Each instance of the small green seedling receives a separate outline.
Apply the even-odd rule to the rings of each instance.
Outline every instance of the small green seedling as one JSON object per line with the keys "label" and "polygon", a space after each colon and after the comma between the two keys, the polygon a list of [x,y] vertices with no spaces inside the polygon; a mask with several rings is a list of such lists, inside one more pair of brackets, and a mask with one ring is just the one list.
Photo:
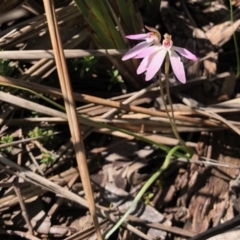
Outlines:
{"label": "small green seedling", "polygon": [[116,69],[111,69],[113,70],[109,70],[107,71],[110,77],[110,83],[108,87],[108,91],[110,91],[115,84],[123,83],[124,82],[119,74],[119,71]]}
{"label": "small green seedling", "polygon": [[0,75],[6,76],[10,76],[13,73],[14,69],[14,63],[11,61],[7,59],[1,59],[0,62]]}
{"label": "small green seedling", "polygon": [[52,153],[48,152],[42,152],[42,158],[40,162],[42,163],[46,163],[49,164],[53,162],[56,158],[55,157]]}
{"label": "small green seedling", "polygon": [[148,193],[145,195],[144,195],[143,199],[144,197],[144,202],[146,205],[151,203],[152,198],[153,200],[154,194],[152,193]]}
{"label": "small green seedling", "polygon": [[[0,142],[1,144],[5,144],[13,142],[13,138],[14,140],[13,136],[9,135],[5,135],[7,136],[2,136]],[[1,149],[1,150],[5,150],[9,152],[9,154],[12,150],[13,148],[14,147],[10,146],[9,147]]]}
{"label": "small green seedling", "polygon": [[51,129],[47,130],[44,130],[38,127],[36,127],[31,131],[29,131],[28,135],[30,138],[41,137],[42,137],[41,141],[45,141],[53,138],[53,131]]}
{"label": "small green seedling", "polygon": [[72,60],[71,62],[76,72],[80,72],[82,77],[85,74],[90,74],[90,75],[97,72],[96,67],[96,63],[97,65],[98,60],[97,58],[93,56],[88,56],[90,57],[86,57],[79,59],[77,58]]}

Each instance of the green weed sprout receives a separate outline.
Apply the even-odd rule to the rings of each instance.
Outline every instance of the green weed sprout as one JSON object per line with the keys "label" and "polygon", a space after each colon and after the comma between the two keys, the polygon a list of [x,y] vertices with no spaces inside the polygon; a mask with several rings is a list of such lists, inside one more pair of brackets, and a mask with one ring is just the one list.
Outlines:
{"label": "green weed sprout", "polygon": [[40,162],[42,163],[46,163],[49,164],[53,162],[53,160],[54,162],[56,158],[52,153],[48,152],[42,152],[41,156],[42,158]]}
{"label": "green weed sprout", "polygon": [[36,126],[33,130],[29,131],[28,135],[30,138],[41,137],[40,141],[45,141],[53,138],[53,132],[50,128],[50,130],[44,130],[41,128],[37,127]]}
{"label": "green weed sprout", "polygon": [[124,82],[119,74],[119,71],[116,69],[111,69],[113,70],[109,70],[107,71],[109,76],[110,76],[110,83],[108,87],[108,91],[110,91],[112,89],[113,85],[121,83],[125,83]]}
{"label": "green weed sprout", "polygon": [[[14,140],[13,136],[9,135],[5,135],[7,136],[2,136],[0,142],[1,144],[5,144],[13,142],[13,138]],[[8,146],[10,147],[4,148],[1,150],[6,150],[10,153],[12,151],[13,147],[12,146]]]}
{"label": "green weed sprout", "polygon": [[0,75],[6,76],[10,76],[13,72],[14,70],[14,66],[13,62],[7,59],[0,59]]}

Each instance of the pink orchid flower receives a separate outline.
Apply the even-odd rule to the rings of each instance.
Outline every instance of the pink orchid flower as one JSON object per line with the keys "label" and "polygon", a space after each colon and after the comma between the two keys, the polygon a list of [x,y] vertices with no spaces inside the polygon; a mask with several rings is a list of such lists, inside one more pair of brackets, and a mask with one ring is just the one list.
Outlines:
{"label": "pink orchid flower", "polygon": [[141,34],[127,35],[126,38],[133,40],[146,40],[142,42],[141,42],[128,51],[123,57],[122,60],[124,61],[137,56],[138,54],[144,50],[145,50],[150,46],[156,44],[158,44],[161,38],[160,34],[156,29],[146,26],[145,26],[150,32]]}
{"label": "pink orchid flower", "polygon": [[[178,47],[173,46],[173,43],[170,35],[166,34],[164,36],[163,45],[160,44],[160,39],[147,46],[143,48],[139,49],[135,52],[135,47],[125,54],[122,60],[125,60],[133,57],[136,58],[143,58],[143,59],[139,66],[137,70],[137,74],[142,74],[140,73],[146,72],[145,80],[147,81],[153,78],[160,68],[164,60],[167,53],[169,54],[170,61],[171,63],[172,69],[175,75],[180,82],[185,83],[186,79],[184,67],[182,62],[179,56],[176,52],[185,57],[192,60],[197,60],[196,56],[186,49]],[[157,33],[156,35],[154,31],[153,35],[157,37]]]}

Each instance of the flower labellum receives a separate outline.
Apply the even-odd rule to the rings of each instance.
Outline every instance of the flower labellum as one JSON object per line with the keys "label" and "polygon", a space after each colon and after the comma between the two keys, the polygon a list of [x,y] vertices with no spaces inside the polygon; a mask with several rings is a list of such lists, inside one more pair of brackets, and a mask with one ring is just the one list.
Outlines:
{"label": "flower labellum", "polygon": [[[169,54],[170,64],[171,62],[172,69],[175,75],[180,82],[185,83],[186,79],[184,67],[179,55],[179,54],[187,58],[195,61],[197,58],[196,56],[186,49],[179,47],[174,47],[171,39],[171,35],[165,34],[164,39],[162,45],[160,43],[160,38],[157,42],[154,37],[148,37],[148,39],[154,39],[151,43],[147,45],[147,39],[145,38],[146,41],[144,47],[136,48],[140,43],[126,53],[122,60],[126,60],[130,58],[143,58],[137,70],[137,74],[142,74],[140,73],[146,72],[145,80],[147,81],[152,79],[161,67],[166,55]],[[157,36],[156,32],[151,32],[147,34],[150,36],[152,35]],[[130,35],[131,37],[136,35]],[[137,34],[138,36],[142,34]],[[131,38],[132,39],[135,37]]]}

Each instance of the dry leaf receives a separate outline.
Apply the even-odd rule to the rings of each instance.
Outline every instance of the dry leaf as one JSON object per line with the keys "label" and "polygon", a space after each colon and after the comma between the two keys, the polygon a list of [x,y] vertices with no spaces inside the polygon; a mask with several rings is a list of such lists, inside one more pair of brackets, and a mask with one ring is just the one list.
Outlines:
{"label": "dry leaf", "polygon": [[223,23],[213,26],[210,30],[205,33],[207,37],[213,45],[217,46],[221,46],[228,41],[232,36],[234,31],[236,31],[240,24],[240,19],[232,23],[231,21],[227,21]]}
{"label": "dry leaf", "polygon": [[208,56],[206,57],[210,57],[209,58],[203,61],[205,71],[205,75],[215,75],[217,70],[217,64],[218,54],[217,54],[212,51],[206,55]]}

